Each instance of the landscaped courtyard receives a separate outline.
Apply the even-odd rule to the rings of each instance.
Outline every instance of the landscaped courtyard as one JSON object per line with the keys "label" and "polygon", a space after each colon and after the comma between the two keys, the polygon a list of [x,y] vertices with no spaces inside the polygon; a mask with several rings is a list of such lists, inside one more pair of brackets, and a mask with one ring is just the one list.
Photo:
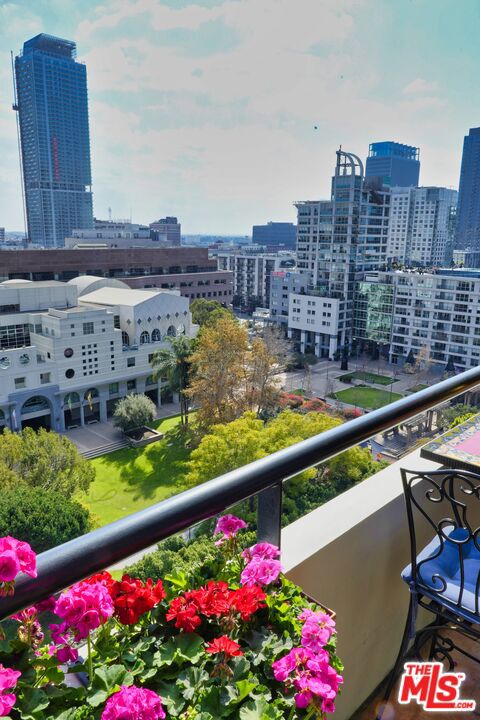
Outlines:
{"label": "landscaped courtyard", "polygon": [[384,390],[362,386],[358,386],[335,392],[333,397],[338,400],[344,403],[366,409],[377,409],[397,400],[401,398],[401,394]]}
{"label": "landscaped courtyard", "polygon": [[389,376],[378,374],[373,373],[366,371],[356,371],[339,376],[337,379],[343,382],[350,382],[353,380],[357,380],[369,383],[376,384],[385,385],[389,385],[395,382],[394,378]]}
{"label": "landscaped courtyard", "polygon": [[[185,471],[184,462],[188,459],[190,451],[185,445],[184,438],[179,434],[169,434],[165,438],[143,448],[125,448],[91,460],[96,472],[96,477],[83,501],[99,524],[104,525],[140,510],[186,489],[184,478]],[[180,415],[158,420],[151,426],[165,434],[180,424]]]}

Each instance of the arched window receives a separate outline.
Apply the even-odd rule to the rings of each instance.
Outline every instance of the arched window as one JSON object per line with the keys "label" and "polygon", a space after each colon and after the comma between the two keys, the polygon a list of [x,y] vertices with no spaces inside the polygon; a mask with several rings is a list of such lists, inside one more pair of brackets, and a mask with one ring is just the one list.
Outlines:
{"label": "arched window", "polygon": [[176,336],[176,330],[174,326],[172,325],[170,325],[167,330],[167,336],[174,337]]}
{"label": "arched window", "polygon": [[86,391],[83,398],[89,402],[91,402],[91,400],[99,397],[99,392],[97,388],[91,388]]}
{"label": "arched window", "polygon": [[28,399],[23,405],[21,410],[21,414],[24,414],[32,412],[37,412],[45,410],[50,410],[50,405],[48,401],[45,397],[41,396],[35,396]]}
{"label": "arched window", "polygon": [[140,336],[140,344],[145,344],[150,343],[150,336],[148,332],[147,331],[143,331]]}
{"label": "arched window", "polygon": [[161,334],[159,329],[154,329],[152,332],[151,338],[152,342],[160,342],[161,340]]}
{"label": "arched window", "polygon": [[130,339],[128,334],[126,331],[122,331],[122,343],[124,347],[129,347],[130,345]]}
{"label": "arched window", "polygon": [[79,403],[80,402],[80,398],[77,392],[71,392],[66,395],[64,399],[64,406],[69,406],[75,403]]}

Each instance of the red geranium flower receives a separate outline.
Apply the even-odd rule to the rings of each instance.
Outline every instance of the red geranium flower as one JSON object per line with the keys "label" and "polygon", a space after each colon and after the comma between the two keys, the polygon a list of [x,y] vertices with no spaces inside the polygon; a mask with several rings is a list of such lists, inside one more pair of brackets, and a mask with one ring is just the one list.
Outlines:
{"label": "red geranium flower", "polygon": [[265,606],[266,593],[258,586],[254,585],[249,587],[245,586],[235,591],[231,600],[231,607],[240,614],[242,620],[246,621],[259,609]]}
{"label": "red geranium flower", "polygon": [[216,638],[211,642],[207,644],[206,651],[207,653],[212,654],[223,653],[226,659],[236,656],[240,656],[244,654],[240,649],[240,645],[225,635],[218,638]]}
{"label": "red geranium flower", "polygon": [[192,591],[191,596],[197,603],[200,610],[204,615],[209,616],[214,615],[218,617],[228,614],[231,606],[231,602],[234,592],[229,589],[227,583],[222,581],[210,581],[207,586],[197,591]]}
{"label": "red geranium flower", "polygon": [[114,581],[109,589],[114,605],[116,615],[123,624],[130,625],[137,623],[141,615],[151,610],[165,597],[162,582],[158,581],[154,586],[150,578],[144,585],[140,580],[124,575],[120,582]]}
{"label": "red geranium flower", "polygon": [[171,601],[169,608],[166,615],[166,620],[175,620],[175,627],[183,630],[186,632],[192,632],[201,624],[201,620],[198,614],[198,606],[194,601],[190,600],[183,596],[180,596]]}

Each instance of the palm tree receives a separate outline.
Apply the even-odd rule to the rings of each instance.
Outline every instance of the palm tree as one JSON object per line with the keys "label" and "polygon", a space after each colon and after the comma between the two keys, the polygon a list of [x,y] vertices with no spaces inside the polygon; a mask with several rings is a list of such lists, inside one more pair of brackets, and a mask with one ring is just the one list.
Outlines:
{"label": "palm tree", "polygon": [[178,392],[180,401],[181,425],[188,425],[188,405],[189,401],[184,391],[188,388],[190,364],[189,359],[192,354],[193,350],[194,339],[183,335],[176,337],[168,337],[167,340],[170,344],[171,348],[162,348],[154,353],[151,363],[153,370],[153,377],[156,381],[162,377],[166,377],[169,387],[172,392]]}

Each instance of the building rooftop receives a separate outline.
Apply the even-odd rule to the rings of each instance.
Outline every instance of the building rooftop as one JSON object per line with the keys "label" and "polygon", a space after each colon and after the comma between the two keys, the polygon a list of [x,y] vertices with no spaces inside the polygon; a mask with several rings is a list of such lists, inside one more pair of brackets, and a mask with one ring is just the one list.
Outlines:
{"label": "building rooftop", "polygon": [[179,297],[178,293],[176,293],[166,290],[144,290],[134,289],[112,288],[102,288],[86,294],[81,297],[82,303],[89,303],[110,306],[136,306],[161,294],[170,294]]}
{"label": "building rooftop", "polygon": [[60,281],[53,280],[39,281],[33,281],[21,279],[13,279],[11,280],[7,280],[0,283],[0,288],[9,289],[13,287],[23,288],[22,287],[28,288],[47,287],[62,286],[66,284]]}
{"label": "building rooftop", "polygon": [[398,157],[413,160],[419,160],[419,148],[392,141],[383,141],[379,142],[371,143],[369,147],[369,157]]}
{"label": "building rooftop", "polygon": [[76,58],[76,43],[65,39],[43,33],[41,33],[25,42],[23,46],[23,54],[25,55],[31,53],[36,50],[38,50],[47,54],[59,56],[72,59]]}

